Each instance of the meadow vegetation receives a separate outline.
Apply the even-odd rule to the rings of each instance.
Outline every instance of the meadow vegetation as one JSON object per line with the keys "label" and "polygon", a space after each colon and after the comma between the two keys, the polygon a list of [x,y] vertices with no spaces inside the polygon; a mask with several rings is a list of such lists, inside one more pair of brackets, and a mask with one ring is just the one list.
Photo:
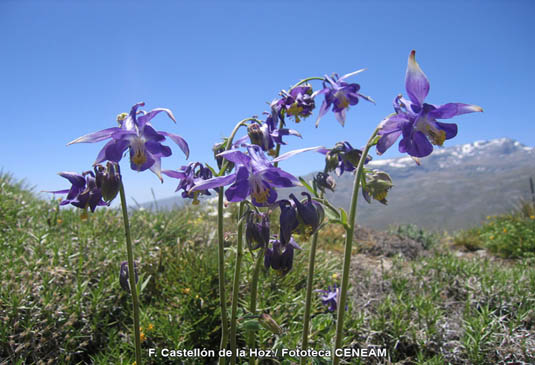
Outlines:
{"label": "meadow vegetation", "polygon": [[[514,213],[492,217],[479,227],[452,235],[430,233],[413,226],[395,227],[386,232],[370,232],[353,254],[350,297],[345,324],[344,347],[386,347],[388,358],[347,359],[348,363],[459,364],[489,364],[511,362],[535,363],[535,217],[532,203],[523,203]],[[120,211],[112,209],[99,209],[84,220],[77,209],[59,209],[58,200],[47,201],[37,198],[30,188],[3,172],[0,181],[0,364],[133,364],[131,304],[129,294],[119,286],[119,268],[125,256],[124,235]],[[166,212],[139,210],[131,212],[131,226],[139,275],[138,290],[140,294],[142,343],[146,361],[154,364],[179,363],[178,359],[148,358],[148,348],[190,349],[195,348],[218,349],[221,334],[219,306],[216,238],[214,230],[216,217],[201,205]],[[294,349],[300,347],[309,243],[296,239],[304,249],[296,252],[293,269],[284,277],[273,271],[262,271],[259,288],[258,307],[261,313],[269,314],[282,330],[278,334],[246,312],[254,256],[246,248],[243,265],[244,274],[240,289],[238,347],[245,348],[244,329],[256,329],[258,343],[265,349]],[[320,231],[314,289],[324,289],[339,282],[344,237],[338,226],[330,225]],[[332,347],[336,317],[315,297],[312,306],[310,349],[324,349]],[[226,274],[229,299],[236,240],[235,234],[226,233]],[[411,242],[388,255],[370,248],[380,240],[384,248],[390,242]],[[237,210],[235,206],[225,221],[226,230],[234,232]],[[262,363],[293,364],[299,359],[279,357]],[[186,363],[213,363],[216,359],[189,359]],[[313,364],[327,363],[329,359],[313,358]],[[413,254],[414,241],[419,244],[417,254]]]}

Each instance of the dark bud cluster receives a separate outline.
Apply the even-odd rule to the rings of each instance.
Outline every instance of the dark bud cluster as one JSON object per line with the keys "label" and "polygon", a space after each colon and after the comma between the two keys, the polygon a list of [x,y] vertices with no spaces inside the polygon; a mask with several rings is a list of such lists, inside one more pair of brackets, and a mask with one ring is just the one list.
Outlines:
{"label": "dark bud cluster", "polygon": [[121,177],[120,173],[119,166],[116,162],[110,162],[108,161],[105,167],[99,164],[94,166],[96,185],[100,189],[102,196],[103,200],[109,203],[116,197],[119,191],[121,181]]}

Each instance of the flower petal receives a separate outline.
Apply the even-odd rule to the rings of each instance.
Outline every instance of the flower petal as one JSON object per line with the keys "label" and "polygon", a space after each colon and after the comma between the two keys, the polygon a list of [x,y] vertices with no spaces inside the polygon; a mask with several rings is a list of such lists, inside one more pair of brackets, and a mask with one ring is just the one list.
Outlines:
{"label": "flower petal", "polygon": [[189,191],[197,191],[211,189],[227,185],[231,183],[236,180],[236,174],[230,174],[230,175],[219,177],[214,177],[214,178],[197,182],[195,184]]}
{"label": "flower petal", "polygon": [[124,151],[128,148],[129,144],[129,140],[111,140],[102,148],[98,155],[94,164],[97,164],[107,160],[109,161],[118,162],[120,161],[123,155]]}
{"label": "flower petal", "polygon": [[399,145],[399,152],[406,152],[410,155],[414,157],[425,157],[429,155],[433,151],[433,147],[427,138],[422,132],[418,131],[414,131],[410,137],[404,137],[401,141]]}
{"label": "flower petal", "polygon": [[184,139],[180,136],[175,134],[163,131],[159,131],[158,133],[162,134],[168,137],[179,146],[179,147],[184,153],[187,159],[188,157],[189,159],[189,147],[185,139]]}
{"label": "flower petal", "polygon": [[81,175],[74,172],[61,172],[57,174],[66,179],[74,186],[81,188],[85,187],[86,182],[85,178]]}
{"label": "flower petal", "polygon": [[428,113],[429,117],[435,119],[448,119],[458,115],[474,112],[482,112],[483,110],[482,108],[476,105],[465,104],[461,103],[449,103],[442,105]]}
{"label": "flower petal", "polygon": [[236,179],[235,183],[230,186],[225,192],[226,199],[230,202],[237,202],[242,201],[246,199],[250,192],[250,185],[248,179]]}
{"label": "flower petal", "polygon": [[113,127],[96,132],[87,134],[76,139],[68,143],[67,145],[69,145],[77,143],[87,143],[98,142],[106,139],[111,137],[111,135],[118,131],[122,130],[121,129],[117,127]]}
{"label": "flower petal", "polygon": [[283,160],[285,160],[297,154],[298,154],[309,151],[320,151],[326,148],[322,146],[314,146],[316,147],[312,147],[294,150],[285,153],[274,159],[273,160],[272,162],[279,162]]}
{"label": "flower petal", "polygon": [[408,95],[412,102],[418,105],[422,105],[425,98],[428,94],[430,86],[427,78],[416,61],[415,58],[415,52],[414,50],[409,54],[408,64],[406,72],[406,76],[405,85]]}
{"label": "flower petal", "polygon": [[242,152],[237,150],[228,150],[216,155],[219,157],[223,157],[229,161],[234,163],[234,164],[243,166],[247,166],[250,164],[251,158]]}
{"label": "flower petal", "polygon": [[399,137],[401,134],[401,129],[398,129],[400,130],[383,133],[376,146],[376,149],[378,154],[382,154],[392,146]]}
{"label": "flower petal", "polygon": [[457,124],[453,123],[443,123],[436,121],[435,122],[438,128],[445,131],[446,135],[446,140],[453,138],[457,135],[458,129]]}
{"label": "flower petal", "polygon": [[170,119],[172,119],[176,124],[176,120],[172,113],[170,109],[164,108],[155,108],[149,112],[137,118],[139,127],[142,127],[148,122],[161,112],[166,112]]}
{"label": "flower petal", "polygon": [[339,81],[341,81],[345,79],[358,74],[364,71],[366,71],[366,68],[365,68],[346,74],[339,78]]}

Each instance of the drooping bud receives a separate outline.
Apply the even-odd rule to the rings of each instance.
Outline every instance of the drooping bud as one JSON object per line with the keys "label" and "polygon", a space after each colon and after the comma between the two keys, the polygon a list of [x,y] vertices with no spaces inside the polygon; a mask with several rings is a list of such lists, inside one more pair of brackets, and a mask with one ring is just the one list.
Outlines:
{"label": "drooping bud", "polygon": [[[326,162],[325,173],[335,171],[338,176],[340,176],[345,172],[351,172],[355,170],[359,162],[363,152],[359,149],[354,149],[347,141],[335,143],[337,144],[326,153]],[[365,163],[368,163],[372,158],[367,155]]]}
{"label": "drooping bud", "polygon": [[296,206],[298,213],[299,226],[298,228],[301,232],[303,234],[308,237],[315,232],[323,221],[324,217],[324,212],[323,208],[320,203],[312,200],[310,194],[303,192],[302,195],[308,197],[300,202],[292,193],[290,197],[294,202]]}
{"label": "drooping bud", "polygon": [[[257,123],[251,123],[247,129],[248,133],[251,143],[260,146],[264,151],[268,151],[274,147],[269,145],[271,140],[269,137],[269,133],[267,129]],[[270,143],[273,145],[273,142]]]}
{"label": "drooping bud", "polygon": [[299,225],[296,208],[292,202],[285,200],[279,201],[280,213],[280,240],[282,245],[284,246],[289,243],[292,234]]}
{"label": "drooping bud", "polygon": [[95,174],[91,171],[87,171],[82,174],[86,180],[86,184],[85,188],[71,204],[80,208],[85,209],[90,208],[91,212],[94,212],[97,206],[100,205],[105,204],[102,200],[102,194],[100,190],[97,185]]}
{"label": "drooping bud", "polygon": [[101,165],[97,165],[94,167],[96,183],[101,192],[103,200],[109,203],[116,197],[119,191],[121,179],[121,177],[118,163],[108,161],[106,167]]}
{"label": "drooping bud", "polygon": [[262,313],[259,320],[260,324],[266,329],[277,335],[281,335],[282,333],[282,329],[277,323],[270,315],[266,313]]}
{"label": "drooping bud", "polygon": [[388,192],[393,186],[391,177],[385,172],[374,170],[366,175],[366,183],[362,190],[363,197],[365,198],[368,203],[371,203],[371,198],[380,202],[385,205],[388,203],[386,199]]}
{"label": "drooping bud", "polygon": [[[127,261],[125,261],[121,263],[120,271],[119,280],[121,286],[125,291],[130,292],[129,270]],[[135,281],[137,285],[138,279],[137,267],[135,263],[134,262],[134,271]]]}
{"label": "drooping bud", "polygon": [[336,182],[332,176],[323,172],[319,172],[314,178],[314,182],[317,187],[321,192],[325,193],[325,189],[330,189],[333,193],[336,186]]}
{"label": "drooping bud", "polygon": [[287,274],[291,269],[293,265],[294,248],[301,250],[302,248],[291,238],[288,244],[284,248],[281,244],[279,240],[271,240],[272,248],[267,247],[264,253],[264,264],[266,269],[272,268],[273,269],[280,272],[283,275]]}
{"label": "drooping bud", "polygon": [[[221,169],[224,159],[222,156],[218,156],[218,155],[226,150],[226,147],[228,140],[226,137],[222,142],[217,143],[213,146],[212,150],[219,169]],[[233,169],[234,165],[231,161],[227,161],[227,171],[231,171]]]}
{"label": "drooping bud", "polygon": [[[254,250],[260,247],[267,247],[269,242],[270,230],[270,224],[268,215],[263,213],[257,213],[251,210],[246,213],[247,214],[246,229],[246,241],[250,249]],[[254,242],[256,245],[252,246]]]}

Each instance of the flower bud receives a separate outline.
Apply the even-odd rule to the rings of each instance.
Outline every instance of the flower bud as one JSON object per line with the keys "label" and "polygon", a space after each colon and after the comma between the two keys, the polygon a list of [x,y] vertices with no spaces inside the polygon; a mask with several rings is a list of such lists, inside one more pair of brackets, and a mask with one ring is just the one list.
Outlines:
{"label": "flower bud", "polygon": [[281,335],[282,333],[282,329],[277,323],[270,315],[266,313],[262,313],[259,321],[262,326],[266,329],[277,335]]}
{"label": "flower bud", "polygon": [[298,215],[302,232],[307,236],[314,233],[318,228],[323,221],[324,217],[324,211],[322,207],[319,203],[312,200],[310,194],[304,192],[301,194],[307,196],[307,198],[300,202],[297,199],[292,193],[290,197],[294,202],[298,211]]}
{"label": "flower bud", "polygon": [[103,200],[109,203],[117,196],[120,187],[121,177],[118,164],[114,162],[107,162],[106,169],[101,165],[97,165],[94,167],[96,178],[95,176],[97,186],[100,190],[102,195]]}
{"label": "flower bud", "polygon": [[[128,292],[130,292],[129,270],[127,261],[125,261],[121,263],[121,265],[119,279],[120,284],[123,289]],[[137,285],[138,280],[138,276],[136,264],[134,262],[134,271],[135,281]]]}
{"label": "flower bud", "polygon": [[[214,154],[214,157],[217,163],[219,169],[221,169],[223,163],[224,157],[220,156],[217,155],[225,151],[227,142],[229,140],[225,138],[223,142],[215,143],[212,149],[212,150]],[[233,169],[234,165],[232,162],[227,161],[227,171],[229,171]]]}
{"label": "flower bud", "polygon": [[280,272],[283,275],[287,274],[291,269],[293,265],[294,248],[301,250],[302,248],[291,238],[288,244],[284,248],[281,244],[279,240],[271,240],[272,248],[267,247],[264,253],[264,264],[266,269],[272,268],[273,269]]}
{"label": "flower bud", "polygon": [[290,240],[292,234],[298,226],[299,224],[297,216],[297,212],[295,206],[290,201],[286,200],[279,201],[280,213],[280,240],[282,245],[285,246]]}
{"label": "flower bud", "polygon": [[332,176],[323,172],[319,172],[314,178],[314,182],[317,187],[320,191],[324,193],[326,189],[330,189],[333,193],[336,186],[336,182]]}
{"label": "flower bud", "polygon": [[388,203],[386,199],[388,192],[393,186],[391,177],[385,172],[374,170],[366,175],[366,185],[363,187],[362,192],[363,196],[369,204],[371,202],[371,198],[380,202],[385,205]]}
{"label": "flower bud", "polygon": [[257,123],[251,123],[248,127],[247,129],[249,138],[250,138],[251,143],[259,146],[263,148],[264,150],[265,142],[264,144],[265,140],[264,132],[261,127],[261,125]]}
{"label": "flower bud", "polygon": [[[247,215],[246,232],[246,241],[250,249],[254,250],[260,247],[267,247],[269,241],[270,231],[270,227],[269,218],[267,214],[261,213],[257,213],[251,210],[246,213]],[[255,247],[252,243],[256,243]]]}

